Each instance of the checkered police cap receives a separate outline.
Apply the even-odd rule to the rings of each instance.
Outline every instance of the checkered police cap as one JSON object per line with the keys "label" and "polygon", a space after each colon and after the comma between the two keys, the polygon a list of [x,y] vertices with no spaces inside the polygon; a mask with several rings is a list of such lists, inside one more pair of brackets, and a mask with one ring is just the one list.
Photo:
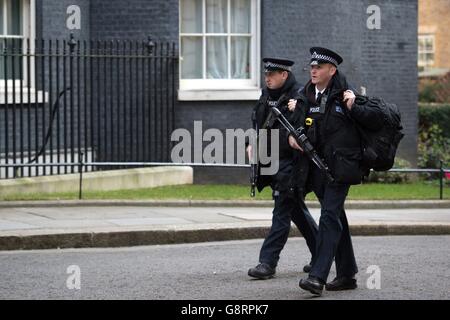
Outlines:
{"label": "checkered police cap", "polygon": [[319,47],[312,47],[311,49],[310,47],[311,58],[310,65],[317,65],[323,63],[330,63],[336,66],[336,67],[343,62],[343,60],[341,56],[335,52],[331,50],[325,48]]}
{"label": "checkered police cap", "polygon": [[290,60],[286,59],[278,58],[265,58],[263,59],[264,67],[264,72],[281,71],[286,71],[290,72],[292,71],[292,67],[294,64],[294,62]]}

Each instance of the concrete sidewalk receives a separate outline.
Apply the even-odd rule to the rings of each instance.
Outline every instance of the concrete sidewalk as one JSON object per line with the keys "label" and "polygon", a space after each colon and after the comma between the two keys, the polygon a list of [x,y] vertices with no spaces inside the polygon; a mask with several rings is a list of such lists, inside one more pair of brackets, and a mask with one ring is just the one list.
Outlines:
{"label": "concrete sidewalk", "polygon": [[[4,202],[0,204],[0,250],[96,247],[110,247],[144,245],[196,242],[263,238],[271,224],[271,202],[253,202],[253,206],[246,202],[214,202],[202,201],[197,203],[132,201],[65,201],[61,202],[31,202],[10,203]],[[352,235],[427,235],[450,234],[450,201],[408,201],[392,203],[386,202],[350,202],[346,207]],[[318,221],[320,213],[317,203],[308,203],[314,218]],[[299,236],[298,230],[292,228],[290,236]],[[387,209],[390,204],[393,209]]]}

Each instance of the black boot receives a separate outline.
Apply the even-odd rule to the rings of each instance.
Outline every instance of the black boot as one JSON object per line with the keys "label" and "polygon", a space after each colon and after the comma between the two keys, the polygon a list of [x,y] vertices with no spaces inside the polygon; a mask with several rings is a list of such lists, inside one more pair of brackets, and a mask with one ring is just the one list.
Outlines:
{"label": "black boot", "polygon": [[338,277],[329,283],[327,283],[325,287],[327,291],[335,291],[348,290],[352,290],[357,288],[357,282],[355,278],[351,277]]}
{"label": "black boot", "polygon": [[248,270],[248,275],[255,278],[259,279],[264,280],[272,278],[275,274],[275,268],[270,267],[268,264],[264,263],[260,263],[255,267]]}
{"label": "black boot", "polygon": [[324,284],[324,282],[317,278],[309,276],[307,279],[301,279],[299,283],[300,288],[304,290],[308,291],[315,295],[321,295],[323,290]]}

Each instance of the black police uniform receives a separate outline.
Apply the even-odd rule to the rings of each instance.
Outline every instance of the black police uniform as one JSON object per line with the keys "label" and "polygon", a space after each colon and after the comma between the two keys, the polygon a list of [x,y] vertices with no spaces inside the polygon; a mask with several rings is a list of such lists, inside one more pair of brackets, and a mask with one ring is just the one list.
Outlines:
{"label": "black police uniform", "polygon": [[[343,75],[337,71],[326,89],[316,100],[316,87],[309,81],[303,91],[304,97],[307,102],[307,115],[309,126],[306,133],[321,157],[325,159],[336,182],[329,183],[324,174],[315,166],[311,164],[308,184],[320,201],[321,209],[316,254],[308,280],[317,279],[323,285],[327,280],[333,260],[335,259],[337,272],[337,278],[353,278],[358,271],[355,259],[347,220],[344,208],[344,203],[351,184],[360,184],[362,175],[360,165],[361,156],[360,139],[357,131],[349,116],[348,111],[342,99],[344,91],[348,89],[348,85]],[[336,66],[342,62],[342,57],[327,49],[315,47],[311,49],[311,65],[323,63],[330,63]],[[303,288],[302,279],[299,284]]]}
{"label": "black police uniform", "polygon": [[[304,237],[314,259],[318,226],[310,214],[304,202],[303,192],[299,191],[292,182],[292,172],[294,165],[294,157],[298,152],[289,147],[287,132],[278,122],[271,120],[267,129],[279,129],[279,170],[274,176],[260,176],[257,183],[258,190],[261,191],[265,187],[270,185],[273,191],[274,206],[271,230],[265,239],[260,252],[259,260],[261,264],[266,264],[272,268],[274,273],[280,254],[288,238],[290,227],[291,219]],[[295,116],[300,115],[300,111],[290,112],[287,107],[288,100],[297,97],[301,88],[293,74],[289,71],[289,76],[282,88],[275,90],[265,88],[259,102],[254,109],[259,128],[264,128],[272,108],[280,99],[284,101],[279,106],[281,112],[295,124]],[[282,59],[265,58],[264,62],[265,72],[280,70],[290,71],[293,61]],[[270,147],[270,138],[268,143]]]}

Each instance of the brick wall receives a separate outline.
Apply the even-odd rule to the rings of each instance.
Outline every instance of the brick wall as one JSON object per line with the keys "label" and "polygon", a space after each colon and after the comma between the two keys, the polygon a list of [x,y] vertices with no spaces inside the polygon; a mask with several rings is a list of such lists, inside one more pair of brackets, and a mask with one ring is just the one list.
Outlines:
{"label": "brick wall", "polygon": [[96,0],[91,2],[90,11],[91,21],[91,38],[136,39],[146,39],[151,35],[154,39],[162,41],[178,41],[178,0],[133,0],[129,1],[113,0]]}

